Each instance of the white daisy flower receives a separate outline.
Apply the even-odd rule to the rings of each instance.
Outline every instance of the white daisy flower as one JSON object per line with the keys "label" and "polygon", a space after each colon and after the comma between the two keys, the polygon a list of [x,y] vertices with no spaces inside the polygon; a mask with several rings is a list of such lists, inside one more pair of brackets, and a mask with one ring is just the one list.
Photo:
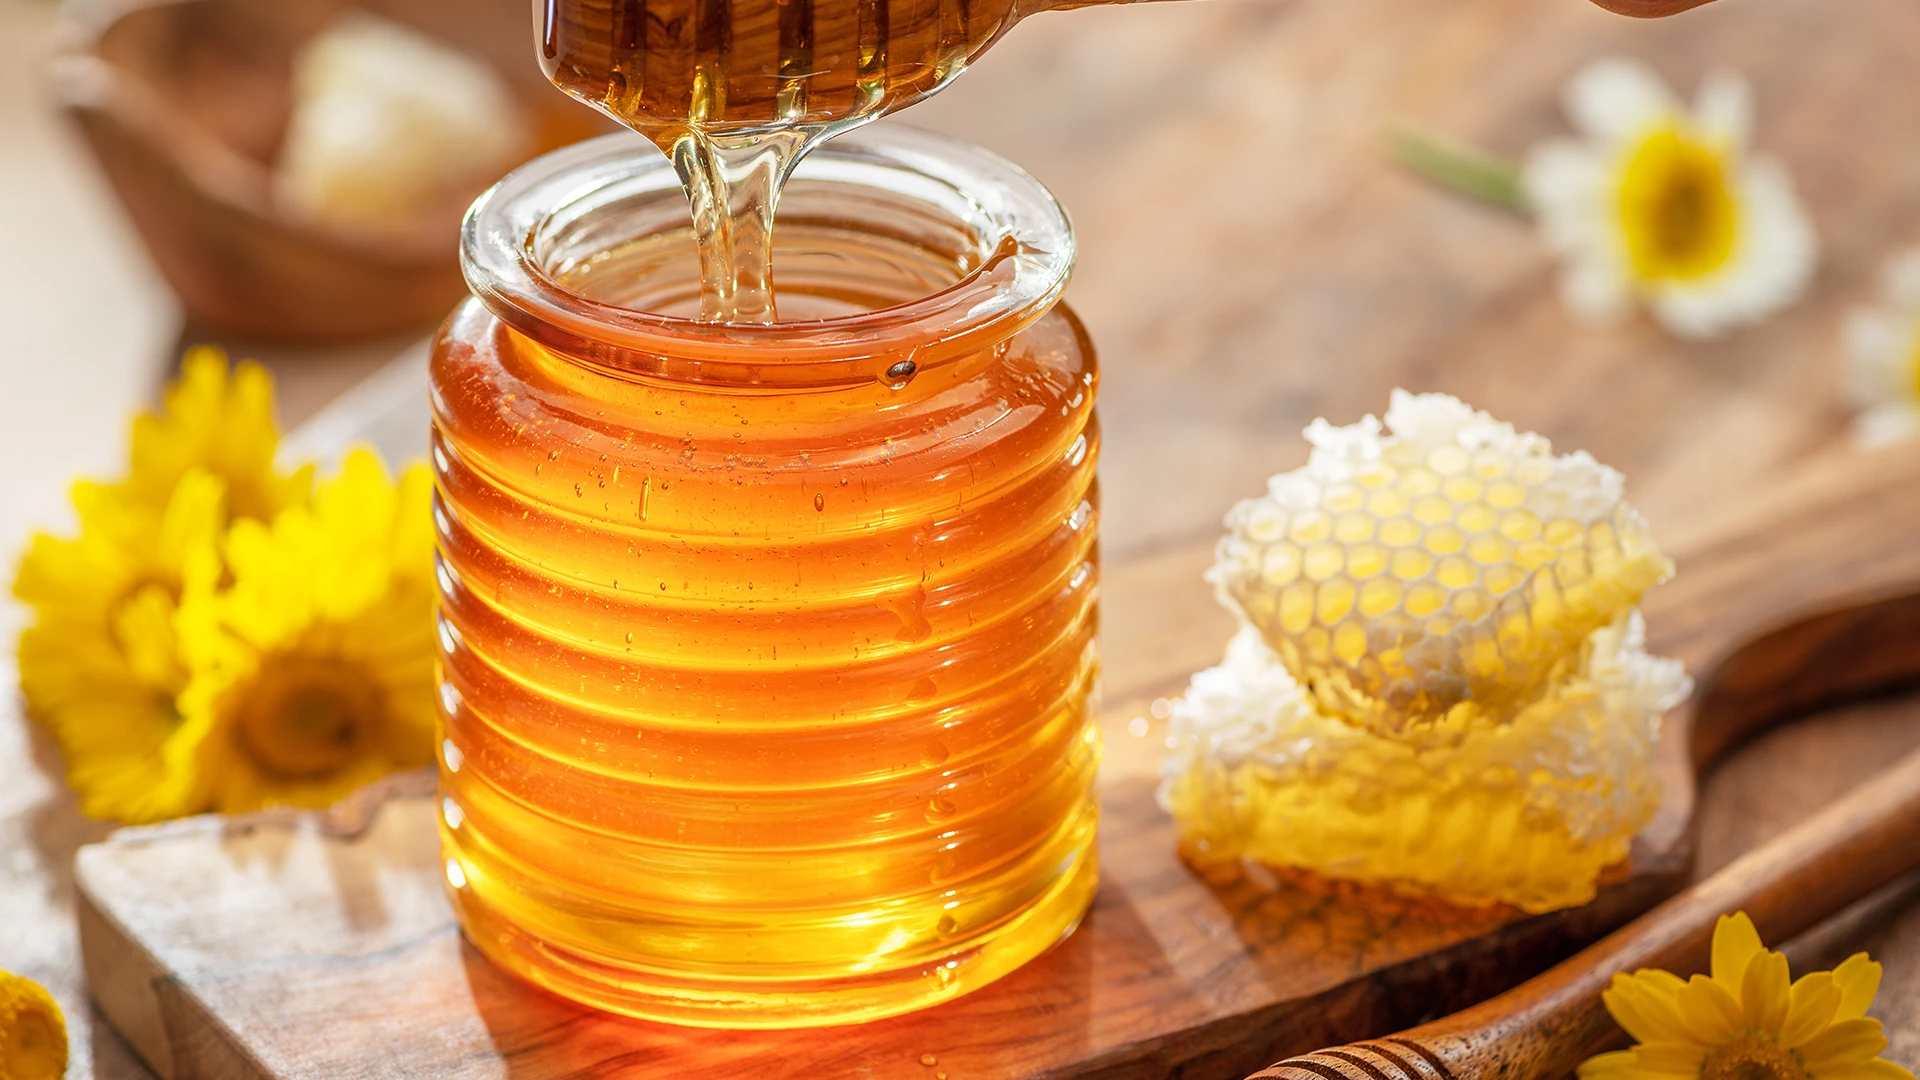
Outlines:
{"label": "white daisy flower", "polygon": [[1847,389],[1858,410],[1854,429],[1859,442],[1868,447],[1920,436],[1920,250],[1913,250],[1890,260],[1883,272],[1880,306],[1859,308],[1850,314],[1845,329],[1845,349],[1849,365]]}
{"label": "white daisy flower", "polygon": [[1531,151],[1521,181],[1547,244],[1563,259],[1563,295],[1576,317],[1596,323],[1619,319],[1639,301],[1671,332],[1685,337],[1710,337],[1738,324],[1756,321],[1799,297],[1816,263],[1816,238],[1785,171],[1772,161],[1747,156],[1753,106],[1746,81],[1730,74],[1708,77],[1690,111],[1651,70],[1634,61],[1607,58],[1586,68],[1568,86],[1565,106],[1582,139],[1553,139]]}

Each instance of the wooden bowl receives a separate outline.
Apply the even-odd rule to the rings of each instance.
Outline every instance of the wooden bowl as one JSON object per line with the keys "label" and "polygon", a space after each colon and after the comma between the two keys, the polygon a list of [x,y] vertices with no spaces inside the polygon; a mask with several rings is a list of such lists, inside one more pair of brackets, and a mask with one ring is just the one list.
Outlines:
{"label": "wooden bowl", "polygon": [[546,84],[535,60],[527,0],[112,0],[70,3],[66,6],[52,71],[57,94],[88,139],[144,242],[194,323],[216,332],[257,341],[329,342],[383,336],[421,329],[437,321],[466,291],[457,266],[460,214],[485,183],[420,213],[393,234],[376,241],[292,217],[275,204],[271,172],[290,118],[292,65],[303,44],[351,7],[382,16],[455,46],[493,65],[524,102],[542,151],[606,130],[602,121]]}

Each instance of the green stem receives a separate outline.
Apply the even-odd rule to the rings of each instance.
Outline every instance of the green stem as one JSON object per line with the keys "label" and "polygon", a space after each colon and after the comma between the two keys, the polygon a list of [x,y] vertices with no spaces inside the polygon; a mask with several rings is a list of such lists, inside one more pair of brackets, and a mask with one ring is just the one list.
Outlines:
{"label": "green stem", "polygon": [[1406,168],[1454,190],[1516,213],[1527,214],[1528,207],[1521,183],[1521,167],[1517,163],[1413,123],[1404,123],[1390,134],[1389,152],[1393,159]]}

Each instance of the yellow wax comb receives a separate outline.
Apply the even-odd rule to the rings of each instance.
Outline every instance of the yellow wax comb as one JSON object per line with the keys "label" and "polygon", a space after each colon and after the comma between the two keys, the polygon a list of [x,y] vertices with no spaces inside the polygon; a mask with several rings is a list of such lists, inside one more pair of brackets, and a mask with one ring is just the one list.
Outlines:
{"label": "yellow wax comb", "polygon": [[1243,624],[1222,665],[1199,674],[1172,712],[1173,739],[1161,799],[1177,817],[1188,856],[1202,860],[1249,859],[1432,892],[1465,903],[1505,902],[1538,912],[1584,901],[1658,805],[1651,760],[1661,714],[1691,691],[1679,664],[1647,656],[1635,603],[1672,569],[1622,495],[1622,477],[1583,453],[1555,457],[1549,444],[1448,397],[1395,392],[1388,415],[1339,429],[1318,420],[1306,432],[1315,449],[1307,467],[1272,478],[1268,495],[1235,506],[1210,577]]}

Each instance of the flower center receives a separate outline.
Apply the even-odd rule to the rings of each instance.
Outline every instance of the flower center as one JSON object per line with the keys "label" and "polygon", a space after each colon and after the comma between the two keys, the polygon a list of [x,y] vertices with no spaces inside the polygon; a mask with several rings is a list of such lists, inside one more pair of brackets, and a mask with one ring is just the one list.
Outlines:
{"label": "flower center", "polygon": [[1738,213],[1721,158],[1708,146],[1672,127],[1645,138],[1629,159],[1621,179],[1619,205],[1629,258],[1636,275],[1643,280],[1698,278],[1718,270],[1729,260],[1735,246]]}
{"label": "flower center", "polygon": [[1746,1033],[1709,1052],[1702,1064],[1700,1080],[1809,1080],[1809,1074],[1793,1052],[1766,1037]]}
{"label": "flower center", "polygon": [[238,720],[238,742],[264,771],[288,779],[309,779],[327,775],[361,757],[376,738],[385,713],[384,696],[377,683],[357,665],[336,659],[284,655],[264,662],[252,686],[246,689]]}
{"label": "flower center", "polygon": [[1920,320],[1913,325],[1908,364],[1908,373],[1911,384],[1910,388],[1916,401],[1920,403]]}

